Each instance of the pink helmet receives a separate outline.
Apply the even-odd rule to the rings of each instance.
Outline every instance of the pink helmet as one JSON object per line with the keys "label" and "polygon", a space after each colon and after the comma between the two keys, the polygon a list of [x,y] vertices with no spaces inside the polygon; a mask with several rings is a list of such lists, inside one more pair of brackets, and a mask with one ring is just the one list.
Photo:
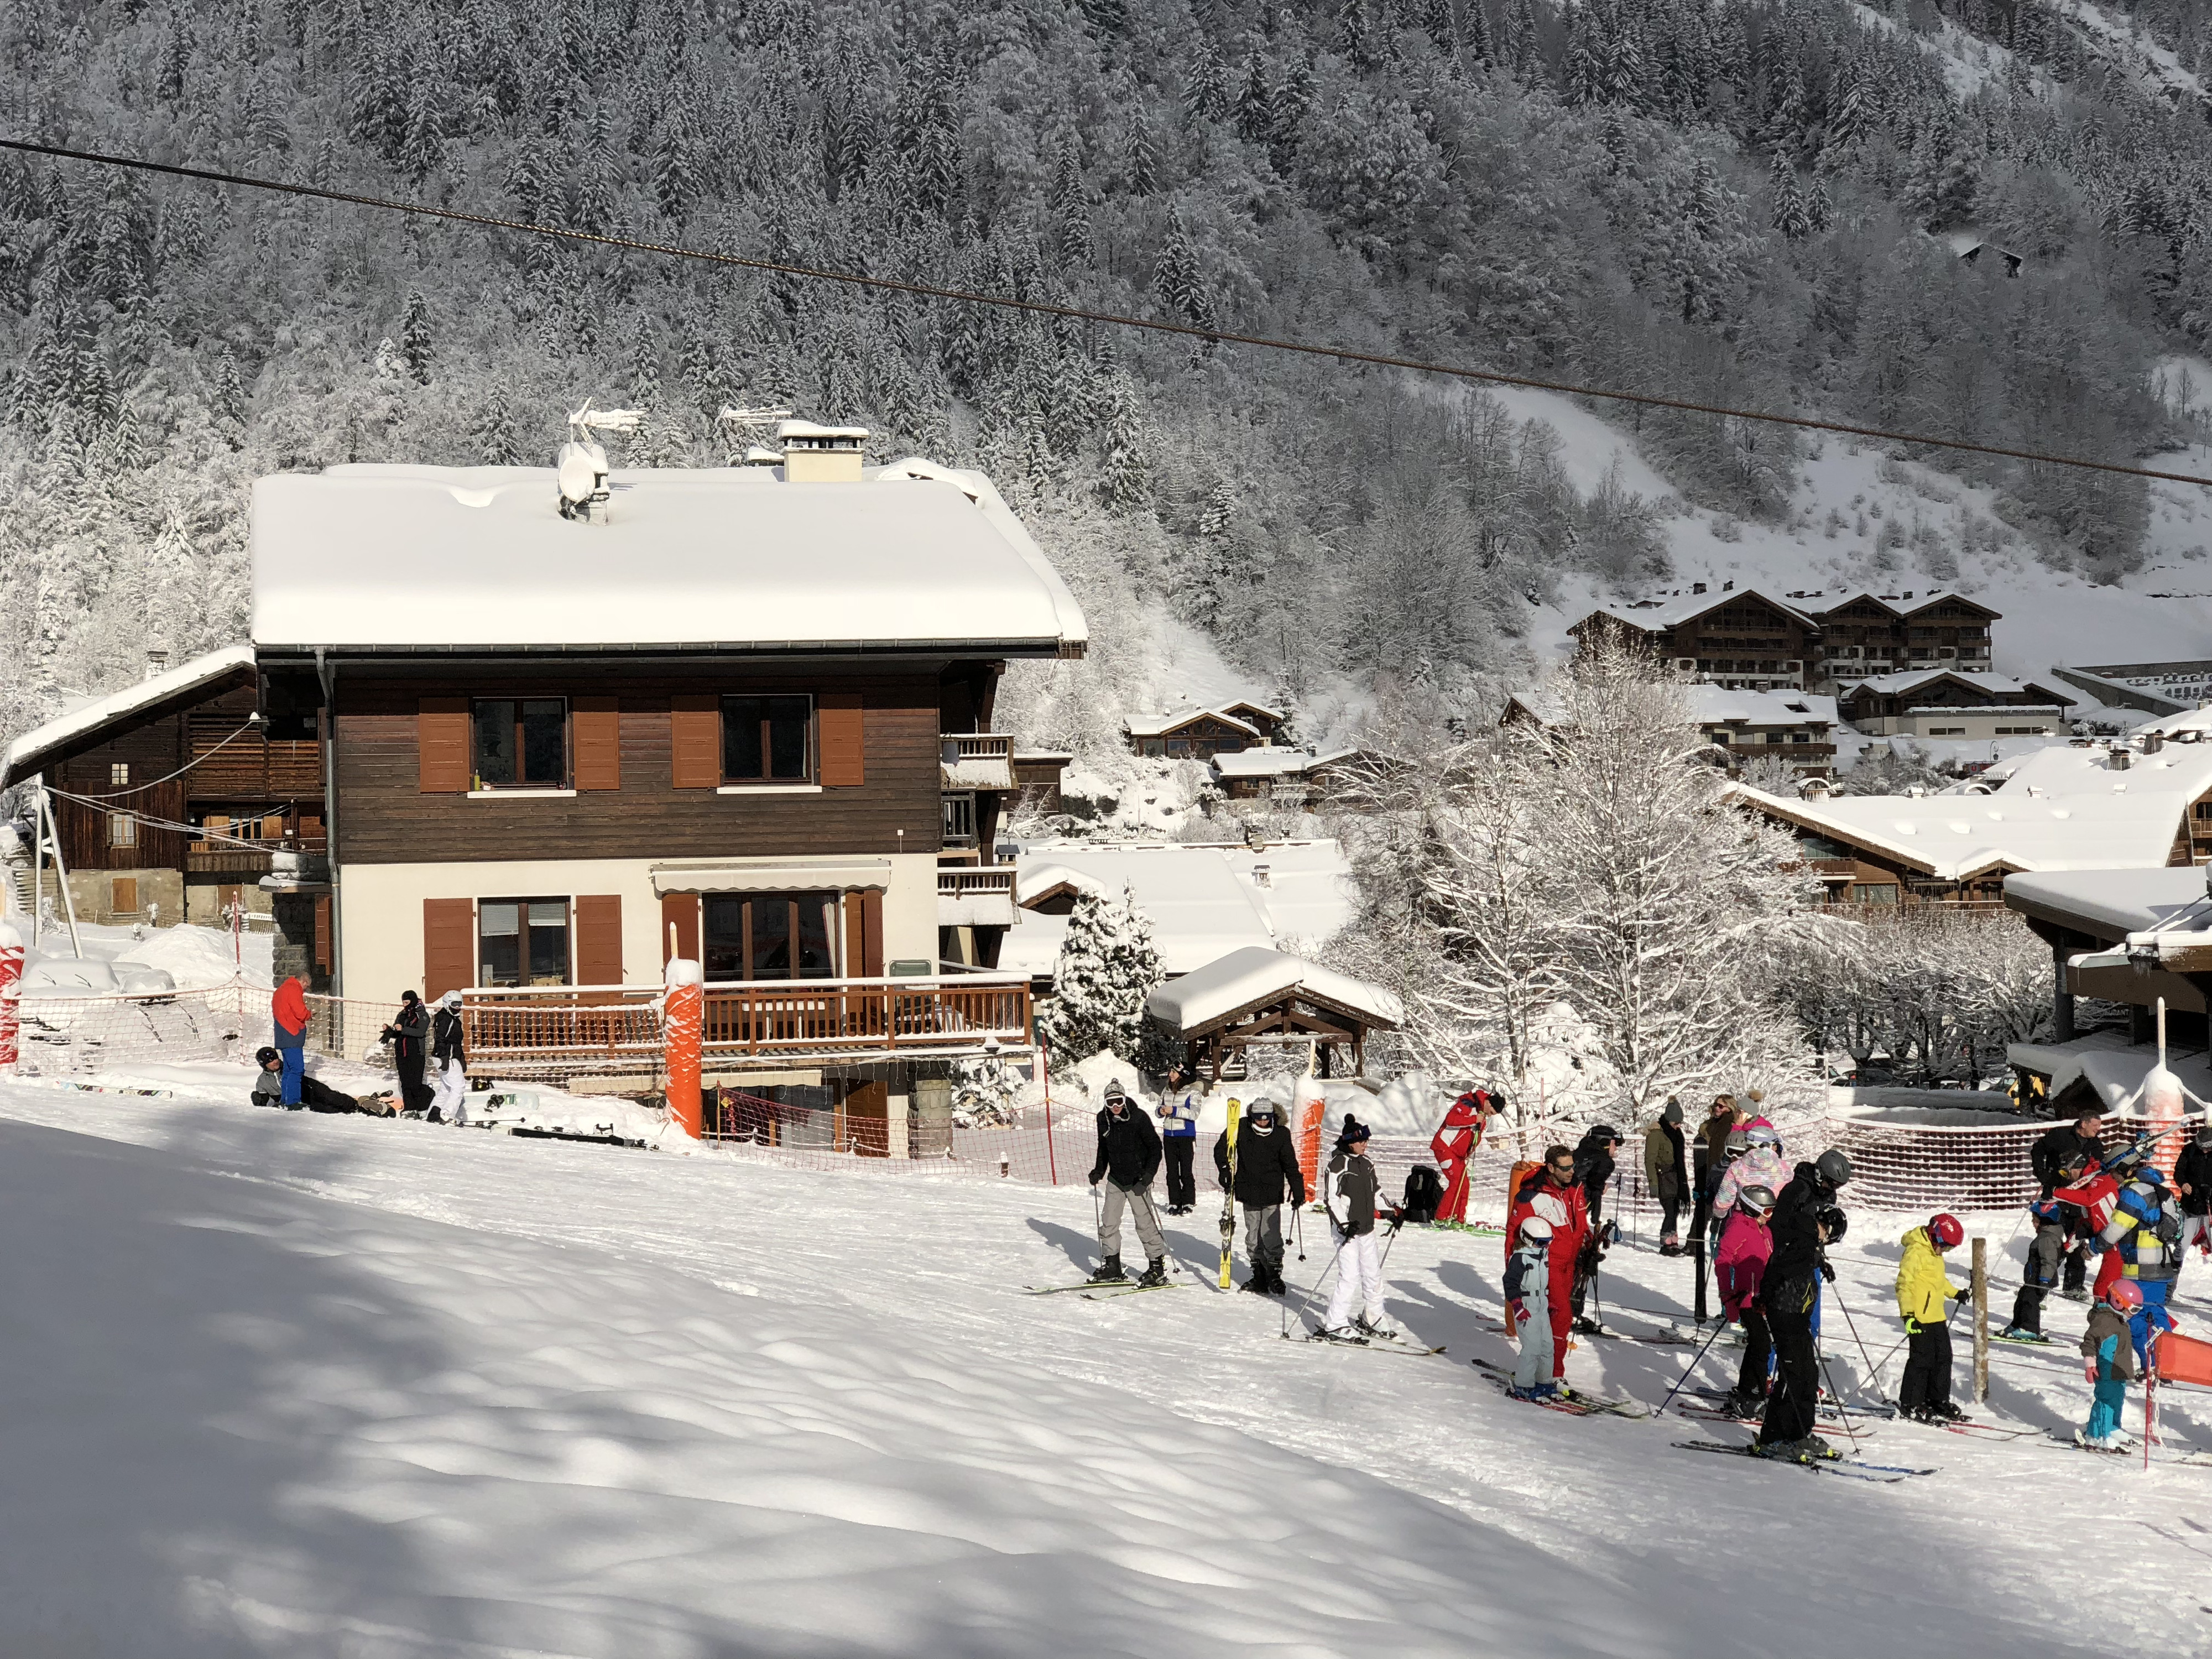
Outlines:
{"label": "pink helmet", "polygon": [[2123,1278],[2117,1280],[2105,1294],[2104,1300],[2117,1309],[2136,1310],[2143,1306],[2143,1296],[2140,1285],[2134,1280]]}

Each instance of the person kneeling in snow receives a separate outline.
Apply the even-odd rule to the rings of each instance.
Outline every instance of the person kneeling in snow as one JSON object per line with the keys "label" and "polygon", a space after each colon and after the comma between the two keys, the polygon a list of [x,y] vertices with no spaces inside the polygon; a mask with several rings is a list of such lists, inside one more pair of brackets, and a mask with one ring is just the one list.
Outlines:
{"label": "person kneeling in snow", "polygon": [[1366,1154],[1369,1130],[1347,1114],[1322,1183],[1328,1212],[1339,1241],[1335,1261],[1338,1279],[1326,1316],[1324,1329],[1332,1335],[1358,1338],[1395,1334],[1382,1329],[1384,1312],[1379,1255],[1375,1237],[1379,1179]]}
{"label": "person kneeling in snow", "polygon": [[1560,1386],[1553,1378],[1553,1335],[1549,1313],[1549,1268],[1547,1254],[1553,1234],[1550,1223],[1532,1213],[1520,1224],[1519,1246],[1507,1261],[1503,1292],[1520,1333],[1520,1349],[1509,1392],[1516,1399],[1541,1401],[1557,1396]]}
{"label": "person kneeling in snow", "polygon": [[2076,1443],[2091,1449],[2122,1450],[2128,1441],[2120,1426],[2127,1383],[2138,1375],[2130,1328],[2130,1318],[2142,1311],[2144,1299],[2137,1282],[2120,1278],[2106,1285],[2092,1310],[2080,1349],[2086,1360],[2085,1375],[2095,1386],[2093,1402],[2086,1428],[2076,1432]]}
{"label": "person kneeling in snow", "polygon": [[[301,1071],[298,1085],[299,1102],[285,1109],[304,1109],[324,1114],[362,1113],[371,1115],[391,1115],[392,1111],[388,1103],[373,1097],[366,1102],[340,1092]],[[253,1085],[252,1097],[253,1104],[283,1108],[284,1069],[283,1055],[274,1047],[264,1047],[256,1052],[260,1068]]]}

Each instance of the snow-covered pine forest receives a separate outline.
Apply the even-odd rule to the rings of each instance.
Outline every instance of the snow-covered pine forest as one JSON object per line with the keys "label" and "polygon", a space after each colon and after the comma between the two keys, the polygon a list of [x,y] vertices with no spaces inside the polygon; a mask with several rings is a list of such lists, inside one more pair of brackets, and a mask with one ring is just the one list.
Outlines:
{"label": "snow-covered pine forest", "polygon": [[[2099,9],[2079,1],[1359,0],[1298,9],[1217,0],[1030,0],[1000,5],[783,0],[206,0],[197,5],[21,0],[0,14],[9,129],[31,137],[826,266],[2110,458],[2191,439],[2149,368],[2212,330],[2206,15],[2194,0]],[[1021,735],[1100,752],[1151,684],[1164,629],[1200,629],[1254,683],[1304,698],[1324,684],[1412,679],[1446,713],[1528,667],[1529,611],[1563,580],[1664,574],[1655,507],[1612,474],[1577,485],[1554,428],[1403,375],[1152,338],[16,157],[1,162],[0,726],[20,730],[74,692],[135,678],[149,638],[181,654],[242,636],[245,484],[258,472],[356,459],[542,462],[583,396],[634,403],[650,416],[620,461],[718,461],[723,403],[776,400],[876,428],[878,453],[920,451],[991,471],[1080,590],[1097,630],[1091,659],[1009,687]],[[2021,562],[2110,579],[2137,561],[2147,498],[2139,480],[1935,457],[1997,492],[1978,532]],[[1641,452],[1687,500],[1745,521],[1780,512],[1796,453],[1782,433],[1662,411],[1614,412]],[[2027,259],[2017,281],[1956,260],[1937,234],[1970,225]]]}

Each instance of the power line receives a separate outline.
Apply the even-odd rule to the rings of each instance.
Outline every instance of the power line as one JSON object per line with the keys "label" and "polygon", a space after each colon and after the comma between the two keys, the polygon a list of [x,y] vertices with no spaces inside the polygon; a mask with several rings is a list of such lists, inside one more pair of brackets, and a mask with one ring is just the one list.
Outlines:
{"label": "power line", "polygon": [[312,198],[634,252],[678,258],[786,276],[1006,309],[1279,352],[1769,424],[2212,488],[2212,478],[2069,456],[1604,388],[1271,337],[1247,335],[1190,325],[848,272],[823,270],[278,180],[0,137],[0,149]]}

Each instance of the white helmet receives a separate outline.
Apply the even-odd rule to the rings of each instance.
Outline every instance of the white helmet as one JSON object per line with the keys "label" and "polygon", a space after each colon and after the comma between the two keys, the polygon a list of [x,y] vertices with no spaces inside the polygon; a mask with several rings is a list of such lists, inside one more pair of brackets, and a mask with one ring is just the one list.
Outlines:
{"label": "white helmet", "polygon": [[1781,1143],[1778,1132],[1770,1126],[1756,1125],[1744,1132],[1747,1147],[1779,1146]]}
{"label": "white helmet", "polygon": [[1551,1224],[1540,1216],[1531,1214],[1524,1218],[1520,1230],[1520,1238],[1523,1245],[1532,1242],[1547,1243],[1553,1237],[1553,1231]]}

